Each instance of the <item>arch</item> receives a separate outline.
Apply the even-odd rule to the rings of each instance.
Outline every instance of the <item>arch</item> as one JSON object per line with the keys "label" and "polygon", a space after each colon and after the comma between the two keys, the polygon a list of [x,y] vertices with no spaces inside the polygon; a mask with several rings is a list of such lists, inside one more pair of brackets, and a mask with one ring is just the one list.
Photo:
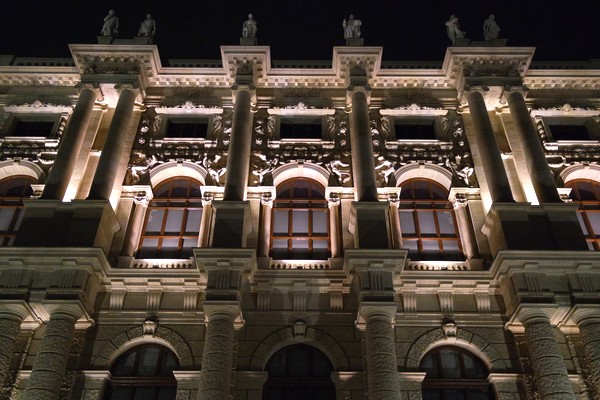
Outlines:
{"label": "arch", "polygon": [[413,344],[408,351],[406,359],[406,369],[417,370],[423,357],[430,351],[437,347],[450,345],[461,347],[469,351],[483,361],[491,372],[506,370],[508,367],[505,360],[501,358],[500,354],[496,348],[491,343],[481,336],[466,329],[458,329],[456,337],[444,337],[442,329],[433,329],[420,336]]}
{"label": "arch", "polygon": [[8,160],[0,162],[0,180],[4,179],[11,176],[18,175],[22,175],[31,177],[35,179],[39,182],[41,182],[44,174],[43,170],[38,166],[32,162],[23,160]]}
{"label": "arch", "polygon": [[327,188],[330,174],[326,169],[318,165],[311,163],[303,163],[293,162],[280,166],[272,171],[273,181],[274,187],[289,179],[302,177],[315,180],[325,187]]}
{"label": "arch", "polygon": [[266,337],[255,349],[250,360],[250,369],[255,370],[264,370],[268,362],[275,353],[287,346],[295,344],[301,343],[315,347],[327,356],[332,363],[335,371],[349,370],[350,362],[345,352],[335,338],[325,332],[312,327],[307,327],[305,336],[300,336],[301,340],[295,336],[292,327],[286,327],[278,330]]}
{"label": "arch", "polygon": [[154,343],[167,347],[178,357],[181,368],[191,368],[193,365],[193,357],[190,347],[180,335],[171,329],[159,326],[154,335],[144,335],[141,327],[131,328],[122,332],[113,338],[104,345],[93,360],[92,365],[101,369],[109,369],[113,362],[120,356],[132,348],[143,344]]}
{"label": "arch", "polygon": [[432,164],[423,164],[414,163],[407,165],[400,168],[393,173],[396,180],[396,186],[399,187],[405,182],[411,179],[428,179],[437,182],[446,188],[446,190],[450,190],[452,181],[452,173],[446,169],[440,166]]}
{"label": "arch", "polygon": [[564,169],[559,175],[564,185],[565,184],[573,180],[592,180],[600,183],[600,166],[594,165],[588,165],[578,164],[576,165],[570,166]]}
{"label": "arch", "polygon": [[208,171],[203,167],[197,164],[187,161],[179,162],[173,161],[171,162],[163,163],[151,169],[149,173],[152,187],[156,187],[162,182],[170,178],[177,177],[189,177],[200,181],[203,186],[205,184]]}

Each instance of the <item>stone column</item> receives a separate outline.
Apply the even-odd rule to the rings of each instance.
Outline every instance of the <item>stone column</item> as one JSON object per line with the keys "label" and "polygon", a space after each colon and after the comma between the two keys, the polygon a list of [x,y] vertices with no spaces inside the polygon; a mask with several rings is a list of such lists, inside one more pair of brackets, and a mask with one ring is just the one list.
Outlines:
{"label": "stone column", "polygon": [[359,313],[359,321],[363,319],[366,339],[368,391],[370,400],[399,400],[401,397],[397,364],[395,348],[394,330],[393,325],[397,308],[395,303],[362,302],[360,306]]}
{"label": "stone column", "polygon": [[134,197],[134,206],[133,215],[131,219],[129,236],[123,250],[123,255],[134,257],[138,247],[142,233],[144,223],[144,219],[146,215],[150,199],[147,192],[142,191]]}
{"label": "stone column", "polygon": [[208,247],[209,240],[210,234],[210,228],[212,213],[212,204],[213,198],[210,193],[205,193],[202,199],[202,216],[200,224],[198,243],[198,247]]}
{"label": "stone column", "polygon": [[598,306],[586,307],[588,308],[578,306],[573,316],[579,328],[581,339],[583,343],[586,355],[590,377],[597,393],[600,393],[600,316]]}
{"label": "stone column", "polygon": [[265,257],[269,257],[270,246],[270,242],[272,230],[271,224],[272,222],[272,216],[273,200],[272,196],[270,192],[267,192],[262,195],[261,199],[262,215],[262,236],[259,255]]}
{"label": "stone column", "polygon": [[133,113],[133,109],[137,93],[133,90],[129,88],[122,88],[119,98],[101,154],[96,171],[94,175],[89,194],[88,199],[95,200],[109,200],[118,170],[126,139],[127,131],[129,127]]}
{"label": "stone column", "polygon": [[479,256],[477,245],[474,235],[472,232],[472,224],[467,210],[468,202],[466,198],[455,198],[453,204],[458,227],[459,237],[463,248],[464,254],[467,259],[475,258]]}
{"label": "stone column", "polygon": [[392,224],[393,249],[399,249],[403,248],[402,234],[400,221],[399,208],[400,202],[398,196],[392,197],[390,196],[389,200],[390,208],[390,217]]}
{"label": "stone column", "polygon": [[206,319],[206,332],[200,381],[198,400],[230,400],[234,338],[236,321],[241,321],[241,310],[239,302],[205,301],[203,307]]}
{"label": "stone column", "polygon": [[91,119],[97,94],[95,90],[85,86],[81,91],[76,105],[62,138],[55,161],[49,173],[41,198],[53,200],[62,200],[66,192],[78,156],[82,146],[87,128]]}
{"label": "stone column", "polygon": [[544,309],[542,308],[527,308],[520,311],[519,320],[523,323],[525,337],[528,344],[530,359],[535,379],[541,398],[545,400],[575,400],[575,396],[569,379],[566,367],[555,337],[555,331]]}
{"label": "stone column", "polygon": [[339,228],[340,224],[339,219],[339,210],[340,200],[337,194],[331,194],[328,200],[329,220],[330,243],[331,253],[331,258],[340,257],[340,235]]}
{"label": "stone column", "polygon": [[504,166],[496,138],[491,124],[482,92],[485,88],[477,87],[465,92],[474,128],[475,144],[480,152],[482,165],[486,178],[491,198],[493,203],[500,202],[514,202],[509,182]]}
{"label": "stone column", "polygon": [[377,185],[372,141],[370,129],[368,102],[368,89],[364,86],[355,86],[350,89],[351,106],[350,121],[350,133],[353,177],[354,187],[356,191],[357,201],[361,202],[365,201],[372,202],[378,201],[377,196]]}
{"label": "stone column", "polygon": [[3,382],[9,369],[12,358],[14,353],[16,340],[20,330],[22,321],[29,313],[23,304],[0,303],[0,382]]}
{"label": "stone column", "polygon": [[81,315],[81,310],[79,306],[60,305],[51,314],[42,339],[40,349],[37,353],[27,385],[22,400],[59,400],[59,392],[66,370],[67,363],[75,328],[75,324]]}
{"label": "stone column", "polygon": [[223,200],[228,201],[244,201],[248,182],[251,149],[253,114],[251,109],[254,92],[252,85],[236,85],[234,88],[234,110],[228,155],[226,175]]}
{"label": "stone column", "polygon": [[536,130],[527,108],[521,87],[505,92],[505,96],[508,103],[512,118],[515,124],[517,136],[520,141],[528,172],[531,178],[533,187],[539,202],[542,203],[562,203],[551,171],[547,163],[544,151]]}

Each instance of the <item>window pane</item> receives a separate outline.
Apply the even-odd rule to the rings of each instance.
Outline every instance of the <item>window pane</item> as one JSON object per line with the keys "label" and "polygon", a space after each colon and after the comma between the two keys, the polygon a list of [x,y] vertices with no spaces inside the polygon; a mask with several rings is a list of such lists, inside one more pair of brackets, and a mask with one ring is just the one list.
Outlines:
{"label": "window pane", "polygon": [[134,368],[137,352],[132,352],[124,358],[120,358],[117,363],[113,366],[113,370],[111,371],[114,376],[129,376],[134,375]]}
{"label": "window pane", "polygon": [[595,237],[599,237],[600,235],[600,213],[596,212],[586,212],[589,221],[594,235]]}
{"label": "window pane", "polygon": [[588,237],[589,233],[586,226],[583,218],[583,214],[581,212],[577,212],[577,215],[579,222],[580,225],[584,235]]}
{"label": "window pane", "polygon": [[300,239],[293,239],[292,242],[293,249],[308,249],[309,247],[309,240],[307,239],[302,238]]}
{"label": "window pane", "polygon": [[281,210],[273,209],[273,234],[279,234],[288,235],[288,218],[289,210]]}
{"label": "window pane", "polygon": [[166,238],[162,240],[161,251],[161,256],[165,258],[179,258],[179,238],[172,239],[170,238]]}
{"label": "window pane", "polygon": [[443,249],[444,253],[444,258],[447,260],[457,260],[461,259],[460,251],[459,246],[458,240],[442,240]]}
{"label": "window pane", "polygon": [[416,260],[420,259],[419,255],[418,246],[418,241],[416,240],[408,240],[404,239],[403,242],[404,248],[408,249],[409,251],[408,257],[412,259],[412,260]]}
{"label": "window pane", "polygon": [[442,375],[443,378],[460,378],[461,376],[460,365],[458,357],[458,352],[454,350],[449,350],[445,349],[440,351],[440,356]]}
{"label": "window pane", "polygon": [[328,216],[327,211],[320,211],[312,210],[313,218],[313,234],[319,234],[326,235],[328,230]]}
{"label": "window pane", "polygon": [[151,387],[137,387],[139,388],[135,388],[135,393],[133,399],[134,400],[149,400],[154,399],[153,395],[155,389]]}
{"label": "window pane", "polygon": [[142,241],[139,258],[156,258],[159,251],[157,250],[159,239],[150,238],[144,238]]}
{"label": "window pane", "polygon": [[591,200],[595,200],[596,198],[593,188],[593,186],[591,182],[585,181],[578,181],[575,185],[577,189],[577,193],[579,194],[579,200],[582,201]]}
{"label": "window pane", "polygon": [[154,347],[146,348],[139,353],[138,370],[138,376],[151,376],[156,375],[157,369],[158,360],[160,352],[158,348]]}
{"label": "window pane", "polygon": [[146,228],[146,234],[160,234],[163,221],[163,218],[165,210],[163,209],[150,209],[148,215],[147,223]]}
{"label": "window pane", "polygon": [[471,356],[463,353],[463,360],[465,367],[465,378],[483,378],[487,375],[485,373]]}
{"label": "window pane", "polygon": [[183,210],[177,210],[169,209],[168,211],[166,224],[165,227],[165,233],[180,233],[182,224],[183,216]]}
{"label": "window pane", "polygon": [[184,238],[182,248],[180,253],[179,258],[188,258],[188,257],[192,256],[192,248],[198,247],[198,238]]}
{"label": "window pane", "polygon": [[9,231],[10,223],[11,225],[12,221],[16,208],[0,208],[0,231],[6,232]]}
{"label": "window pane", "polygon": [[308,235],[308,211],[304,210],[293,210],[292,213],[293,213],[292,217],[293,223],[292,222],[293,235]]}
{"label": "window pane", "polygon": [[434,220],[433,211],[418,211],[419,227],[422,235],[436,235],[436,228]]}
{"label": "window pane", "polygon": [[401,230],[402,235],[416,235],[416,231],[413,216],[413,211],[399,211],[400,218]]}
{"label": "window pane", "polygon": [[200,225],[202,214],[202,210],[188,210],[187,220],[186,222],[185,233],[192,234],[199,234]]}
{"label": "window pane", "polygon": [[311,376],[311,352],[309,348],[303,346],[301,347],[298,346],[293,348],[288,351],[288,360],[289,376],[302,377]]}
{"label": "window pane", "polygon": [[438,222],[441,234],[446,235],[450,235],[454,236],[456,233],[454,223],[453,215],[452,211],[448,210],[448,211],[437,211]]}

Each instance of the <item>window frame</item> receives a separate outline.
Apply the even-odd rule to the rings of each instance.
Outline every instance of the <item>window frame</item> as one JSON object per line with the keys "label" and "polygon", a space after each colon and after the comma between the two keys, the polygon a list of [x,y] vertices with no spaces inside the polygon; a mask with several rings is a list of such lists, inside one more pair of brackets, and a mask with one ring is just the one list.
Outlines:
{"label": "window frame", "polygon": [[[201,182],[194,178],[182,176],[177,176],[165,180],[159,183],[153,190],[154,193],[161,194],[160,190],[164,190],[164,186],[170,185],[167,190],[169,196],[165,197],[155,196],[150,200],[148,206],[142,227],[139,243],[137,248],[136,257],[143,259],[178,259],[189,258],[191,255],[191,248],[197,247],[203,212]],[[180,223],[180,228],[178,234],[168,234],[171,232],[166,231],[166,226],[169,216],[169,211],[183,211]],[[186,230],[190,211],[196,211],[201,210],[198,229],[195,235],[189,234]],[[176,257],[161,257],[161,253],[163,249],[164,241],[175,238],[178,240]],[[162,221],[157,235],[155,231],[149,232],[147,231],[152,213],[158,210],[162,210]],[[173,184],[178,181],[183,181],[187,182],[186,193],[187,197],[172,197],[172,191],[177,187]],[[147,257],[144,251],[144,240],[157,240],[155,257]],[[196,244],[188,248],[185,245],[185,240],[196,239]],[[191,196],[194,186],[198,186],[199,196]],[[189,252],[189,256],[184,257]]]}
{"label": "window frame", "polygon": [[[0,247],[5,247],[10,246],[13,244],[25,211],[25,207],[23,204],[23,199],[29,199],[34,191],[31,185],[36,184],[39,180],[31,176],[19,174],[21,175],[12,175],[0,180],[0,185],[8,181],[9,184],[4,192],[0,194],[0,209],[13,209],[15,210],[8,225],[8,230],[0,232]],[[6,191],[18,187],[22,187],[20,195],[7,196]],[[25,185],[10,186],[10,182],[18,179],[22,179],[25,180]]]}
{"label": "window frame", "polygon": [[[594,251],[600,251],[600,228],[594,231],[594,225],[591,220],[589,214],[591,213],[600,214],[600,182],[590,179],[573,179],[564,184],[566,188],[571,188],[570,197],[573,203],[579,204],[579,207],[577,211],[579,217],[580,226],[585,227],[585,230],[582,229],[589,250]],[[592,200],[581,200],[579,193],[580,188],[576,187],[578,183],[585,183],[591,183],[595,198]]]}
{"label": "window frame", "polygon": [[[292,197],[275,197],[271,211],[271,220],[269,244],[269,256],[275,259],[311,259],[315,252],[314,241],[326,242],[326,255],[325,259],[331,257],[331,229],[328,202],[325,198],[325,187],[320,183],[313,179],[300,177],[285,180],[278,185],[276,189],[278,194],[282,190],[289,190]],[[306,235],[302,235],[294,232],[294,211],[307,211],[307,221],[308,225]],[[325,214],[326,234],[315,233],[313,224],[315,211]],[[287,234],[275,231],[276,215],[279,212],[287,212]],[[294,198],[294,183],[307,182],[309,185],[308,198]],[[308,248],[304,257],[302,254],[294,255],[294,242],[301,240],[308,240]],[[274,242],[287,240],[287,251],[286,256],[279,256],[281,248],[274,247]],[[323,197],[315,198],[313,196],[314,191],[310,187],[316,187],[323,193]]]}

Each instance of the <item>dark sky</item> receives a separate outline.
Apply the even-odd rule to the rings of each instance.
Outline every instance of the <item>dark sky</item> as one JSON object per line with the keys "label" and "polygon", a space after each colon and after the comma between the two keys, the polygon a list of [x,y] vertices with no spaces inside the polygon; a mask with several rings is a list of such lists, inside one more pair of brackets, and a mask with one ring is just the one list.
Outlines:
{"label": "dark sky", "polygon": [[250,11],[259,23],[258,40],[260,45],[270,45],[272,60],[331,60],[333,46],[344,45],[341,22],[350,12],[363,22],[363,35],[366,46],[383,46],[384,61],[442,60],[448,43],[444,23],[451,14],[456,14],[471,39],[481,40],[483,20],[492,12],[501,28],[501,36],[509,40],[508,45],[537,47],[535,60],[577,60],[600,59],[600,2],[596,0],[398,0],[296,0],[119,0],[96,1],[86,0],[1,0],[0,27],[0,54],[10,54],[22,57],[69,57],[68,43],[94,43],[109,9],[114,8],[120,19],[121,38],[131,38],[136,34],[140,23],[149,11],[156,19],[158,34],[155,41],[164,64],[167,59],[220,59],[220,45],[238,45],[242,23]]}

